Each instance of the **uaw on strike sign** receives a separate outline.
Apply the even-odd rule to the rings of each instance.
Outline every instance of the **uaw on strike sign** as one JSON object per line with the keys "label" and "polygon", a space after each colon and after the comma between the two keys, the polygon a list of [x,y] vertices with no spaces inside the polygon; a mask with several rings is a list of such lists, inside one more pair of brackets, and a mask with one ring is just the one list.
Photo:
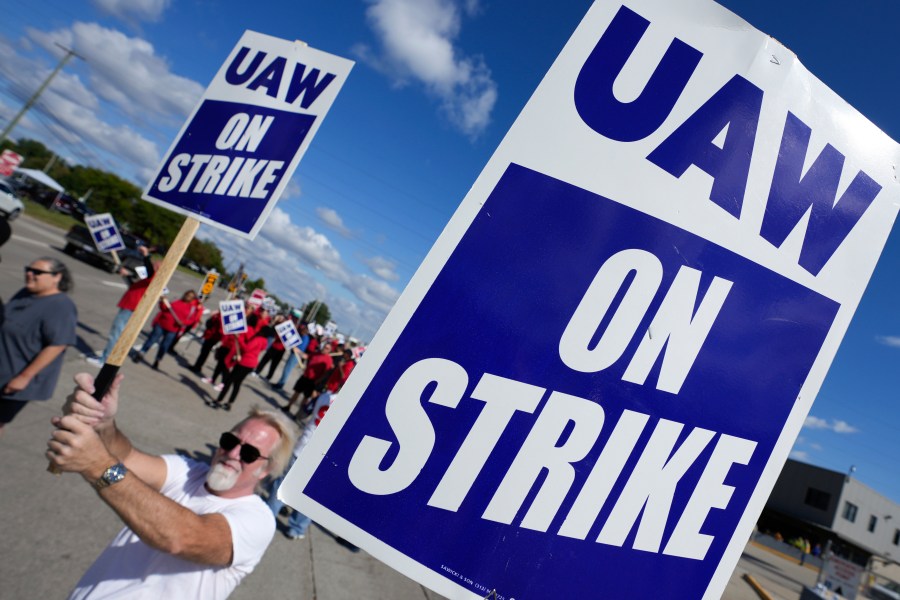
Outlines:
{"label": "uaw on strike sign", "polygon": [[213,226],[252,239],[261,227],[290,178],[350,71],[353,62],[314,49],[298,42],[289,42],[247,30],[217,74],[167,154],[144,194],[145,199]]}
{"label": "uaw on strike sign", "polygon": [[898,146],[804,69],[789,50],[708,0],[596,2],[553,65],[413,279],[285,482],[284,497],[303,513],[448,598],[573,598],[719,598],[832,360],[895,219],[900,194],[892,167],[900,158]]}

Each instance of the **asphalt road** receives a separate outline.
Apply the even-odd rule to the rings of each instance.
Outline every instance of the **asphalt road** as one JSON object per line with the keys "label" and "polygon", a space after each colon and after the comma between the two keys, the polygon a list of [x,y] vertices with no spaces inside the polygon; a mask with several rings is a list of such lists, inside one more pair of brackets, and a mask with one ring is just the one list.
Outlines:
{"label": "asphalt road", "polygon": [[[117,516],[99,500],[90,486],[77,475],[52,476],[46,472],[45,445],[51,431],[50,418],[59,413],[75,372],[96,372],[81,356],[102,349],[118,300],[125,288],[121,278],[62,253],[64,232],[25,217],[13,223],[13,238],[0,249],[0,298],[9,298],[23,285],[23,266],[41,255],[63,259],[73,273],[75,288],[71,295],[79,310],[77,347],[67,350],[63,372],[53,400],[30,403],[8,427],[0,442],[0,600],[62,599],[122,525]],[[212,391],[185,367],[190,363],[167,356],[158,372],[127,362],[118,422],[139,449],[156,453],[186,452],[198,456],[209,456],[220,433],[228,429],[251,404],[283,404],[286,400],[257,380],[247,379],[232,413],[210,410],[203,401]],[[304,540],[290,541],[279,533],[256,570],[235,590],[232,599],[283,598],[325,600],[433,600],[441,597],[401,575],[361,551],[353,552],[315,525]],[[750,572],[773,597],[788,600],[798,599],[802,586],[815,582],[815,572],[749,544],[723,597],[729,600],[754,600],[758,597],[740,576]],[[200,286],[202,280],[176,271],[169,286],[173,296]],[[187,341],[178,349],[192,363],[200,344]],[[211,301],[216,302],[225,294],[218,288]]]}

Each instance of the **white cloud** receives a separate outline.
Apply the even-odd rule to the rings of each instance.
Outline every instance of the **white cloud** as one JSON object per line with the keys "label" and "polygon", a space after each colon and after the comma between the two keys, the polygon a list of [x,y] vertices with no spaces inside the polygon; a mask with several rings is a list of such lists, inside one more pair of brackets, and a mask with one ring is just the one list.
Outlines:
{"label": "white cloud", "polygon": [[285,187],[282,193],[281,200],[286,200],[300,197],[302,194],[301,186],[296,179],[292,177],[288,182]]}
{"label": "white cloud", "polygon": [[386,315],[396,301],[399,296],[399,292],[384,281],[373,279],[365,275],[354,274],[348,281],[344,283],[344,287],[350,291],[366,304],[383,313],[382,318]]}
{"label": "white cloud", "polygon": [[884,345],[891,347],[900,348],[900,336],[876,336],[876,341]]}
{"label": "white cloud", "polygon": [[302,227],[294,224],[288,214],[283,210],[276,207],[270,215],[258,238],[268,241],[274,246],[285,251],[289,256],[289,260],[303,263],[322,272],[327,278],[343,282],[347,280],[347,273],[339,252],[326,236],[307,226]]}
{"label": "white cloud", "polygon": [[[276,207],[253,243],[216,230],[204,231],[204,235],[216,242],[225,255],[226,264],[237,258],[245,263],[251,278],[264,277],[268,289],[285,301],[300,304],[313,299],[323,300],[331,308],[333,317],[344,333],[352,333],[364,339],[369,339],[399,296],[399,292],[385,282],[360,274],[351,272],[327,236],[309,227],[296,225],[282,208]],[[359,302],[354,302],[343,297],[326,283],[322,283],[318,275],[352,294]]]}
{"label": "white cloud", "polygon": [[810,459],[809,455],[806,451],[800,450],[792,450],[790,454],[790,458],[797,460],[803,461],[807,461]]}
{"label": "white cloud", "polygon": [[[373,0],[367,11],[367,19],[382,45],[382,56],[376,56],[369,48],[362,46],[356,49],[360,59],[393,78],[395,85],[405,85],[410,79],[420,82],[430,94],[438,98],[442,111],[455,126],[468,135],[477,136],[487,125],[497,97],[497,87],[492,78],[490,70],[481,57],[466,57],[454,43],[461,30],[460,5],[454,0]],[[473,0],[467,0],[461,9],[469,15],[476,14],[479,4]]]}
{"label": "white cloud", "polygon": [[812,430],[827,430],[842,434],[850,434],[859,432],[859,429],[842,420],[838,420],[834,419],[830,421],[809,414],[805,421],[803,427]]}
{"label": "white cloud", "polygon": [[380,256],[375,256],[363,259],[363,261],[372,271],[375,275],[387,281],[396,281],[400,278],[396,271],[396,264],[390,260]]}
{"label": "white cloud", "polygon": [[826,429],[830,427],[827,420],[816,417],[812,415],[808,415],[806,419],[803,426],[804,428],[813,429]]}
{"label": "white cloud", "polygon": [[[156,144],[128,125],[110,123],[100,117],[101,103],[96,94],[73,72],[61,71],[39,99],[37,107],[27,114],[13,134],[13,138],[30,137],[42,140],[54,151],[64,156],[72,156],[77,161],[106,169],[107,163],[91,147],[104,151],[111,157],[127,161],[137,168],[137,173],[141,174],[155,166],[159,159],[159,152]],[[29,93],[38,88],[49,73],[50,67],[38,60],[17,54],[11,46],[0,43],[0,73],[15,88]]]}
{"label": "white cloud", "polygon": [[199,83],[172,73],[166,60],[156,54],[153,45],[141,38],[128,36],[120,31],[107,28],[95,23],[77,22],[70,27],[48,32],[30,28],[26,31],[30,38],[49,51],[54,52],[57,43],[72,49],[84,58],[92,91],[140,122],[149,115],[166,117],[172,123],[180,124],[193,108],[205,89]]}
{"label": "white cloud", "polygon": [[832,429],[837,433],[855,433],[859,432],[859,429],[855,427],[850,425],[844,421],[840,420],[836,420],[833,422]]}
{"label": "white cloud", "polygon": [[343,237],[348,238],[352,237],[352,233],[345,225],[339,214],[333,209],[325,207],[318,207],[314,210],[321,221],[331,229],[339,234]]}
{"label": "white cloud", "polygon": [[92,0],[92,3],[101,10],[111,15],[115,16],[128,22],[133,22],[134,19],[153,22],[158,21],[171,2],[171,0]]}

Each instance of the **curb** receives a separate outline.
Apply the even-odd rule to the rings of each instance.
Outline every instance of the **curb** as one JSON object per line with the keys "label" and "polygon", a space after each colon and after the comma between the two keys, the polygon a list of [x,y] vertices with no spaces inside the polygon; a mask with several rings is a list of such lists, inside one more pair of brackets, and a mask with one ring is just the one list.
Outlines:
{"label": "curb", "polygon": [[752,587],[759,597],[763,600],[773,600],[773,598],[749,573],[745,573],[742,578]]}

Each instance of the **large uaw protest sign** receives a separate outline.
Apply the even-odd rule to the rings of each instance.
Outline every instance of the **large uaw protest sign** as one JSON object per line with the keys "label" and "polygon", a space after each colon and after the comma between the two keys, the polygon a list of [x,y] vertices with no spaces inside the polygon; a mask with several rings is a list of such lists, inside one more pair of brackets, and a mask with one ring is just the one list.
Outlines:
{"label": "large uaw protest sign", "polygon": [[166,156],[144,195],[145,199],[208,224],[252,239],[261,227],[287,183],[350,71],[353,62],[306,46],[247,31],[217,74]]}
{"label": "large uaw protest sign", "polygon": [[708,0],[632,0],[594,5],[520,115],[389,317],[286,481],[284,496],[302,512],[433,589],[452,598],[483,598],[496,589],[499,598],[714,598],[721,594],[837,349],[896,216],[899,192],[892,168],[900,157],[897,145],[808,73],[789,50]]}

